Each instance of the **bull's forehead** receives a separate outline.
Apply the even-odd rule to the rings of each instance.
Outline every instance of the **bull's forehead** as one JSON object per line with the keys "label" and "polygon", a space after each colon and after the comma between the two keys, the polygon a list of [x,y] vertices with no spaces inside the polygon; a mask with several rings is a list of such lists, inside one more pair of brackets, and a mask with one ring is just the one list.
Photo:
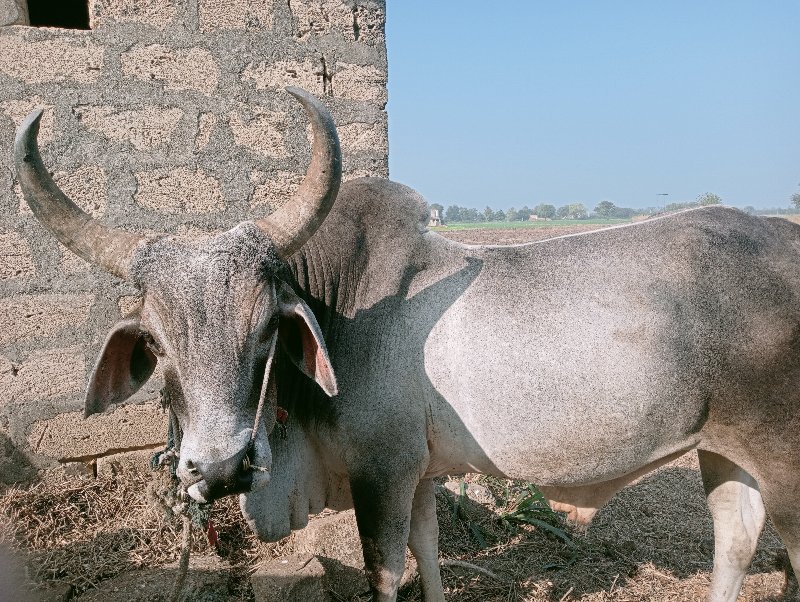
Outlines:
{"label": "bull's forehead", "polygon": [[212,335],[219,337],[235,336],[238,341],[244,336],[264,303],[268,303],[272,296],[274,277],[281,264],[270,238],[251,222],[245,222],[230,230],[202,241],[168,236],[151,242],[137,254],[132,270],[135,281],[145,294],[145,309],[147,313],[156,313],[161,321],[170,322],[163,327],[181,333],[187,344]]}

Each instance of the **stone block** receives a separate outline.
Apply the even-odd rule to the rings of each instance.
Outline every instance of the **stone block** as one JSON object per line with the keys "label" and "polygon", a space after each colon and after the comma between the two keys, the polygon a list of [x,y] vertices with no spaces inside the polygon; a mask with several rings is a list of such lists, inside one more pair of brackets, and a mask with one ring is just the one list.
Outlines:
{"label": "stone block", "polygon": [[242,29],[261,28],[272,29],[274,21],[273,8],[272,3],[264,0],[199,0],[199,9],[200,28],[202,32],[209,32],[219,29]]}
{"label": "stone block", "polygon": [[[107,206],[107,191],[108,183],[106,171],[95,165],[84,165],[72,171],[60,171],[53,174],[53,178],[58,186],[82,209],[94,218],[102,217],[105,213]],[[19,212],[23,214],[32,214],[20,191],[19,195],[20,199]]]}
{"label": "stone block", "polygon": [[0,346],[15,341],[37,337],[52,337],[67,327],[73,327],[85,324],[94,300],[94,294],[43,294],[39,295],[24,295],[0,299]]}
{"label": "stone block", "polygon": [[61,252],[61,256],[59,260],[59,269],[63,274],[70,275],[78,274],[88,272],[91,268],[91,264],[81,258],[65,247],[61,243],[57,243]]}
{"label": "stone block", "polygon": [[212,113],[201,113],[198,117],[198,131],[195,140],[195,146],[196,150],[203,150],[208,144],[217,121],[216,115]]}
{"label": "stone block", "polygon": [[388,101],[387,86],[387,72],[372,65],[358,65],[338,62],[333,75],[331,86],[334,97],[360,101],[371,101],[383,104]]}
{"label": "stone block", "polygon": [[85,359],[81,348],[74,347],[70,348],[34,351],[20,364],[14,364],[7,358],[0,355],[0,394],[4,402],[20,403],[30,401],[53,400],[78,393],[83,389],[85,377]]}
{"label": "stone block", "polygon": [[123,22],[136,22],[151,25],[160,29],[164,29],[174,21],[177,13],[175,0],[89,0],[89,9],[90,25],[92,29]]}
{"label": "stone block", "polygon": [[355,36],[354,28],[355,20],[355,13],[350,4],[339,0],[291,0],[291,9],[295,35],[299,39],[303,40],[311,36],[317,36],[327,34],[334,30],[338,30],[345,35],[345,39],[354,40]]}
{"label": "stone block", "polygon": [[370,123],[355,123],[347,124],[337,127],[343,152],[352,152],[371,151],[384,154],[388,154],[388,133],[385,125],[378,123],[368,124]]}
{"label": "stone block", "polygon": [[279,170],[276,174],[269,175],[258,172],[251,173],[251,180],[256,185],[250,201],[251,207],[258,207],[267,206],[274,210],[281,206],[294,195],[303,179],[303,174]]}
{"label": "stone block", "polygon": [[349,38],[348,29],[344,31],[347,40],[366,44],[374,46],[385,45],[385,27],[386,17],[385,10],[382,8],[359,5],[354,8],[354,21],[352,29],[353,37]]}
{"label": "stone block", "polygon": [[142,301],[141,295],[126,295],[120,297],[118,300],[118,307],[122,316],[127,316],[135,310],[141,305]]}
{"label": "stone block", "polygon": [[166,90],[193,90],[210,96],[217,88],[219,77],[219,69],[212,54],[204,48],[196,47],[175,49],[164,45],[155,44],[144,46],[137,46],[121,55],[122,74],[148,82],[161,82]]}
{"label": "stone block", "polygon": [[312,555],[292,555],[271,560],[260,567],[250,578],[256,602],[327,602],[331,600],[323,586],[325,571],[319,560]]}
{"label": "stone block", "polygon": [[207,213],[224,209],[225,203],[220,183],[201,169],[191,169],[186,166],[170,170],[159,170],[137,173],[138,189],[134,196],[136,202],[145,207],[168,214],[189,213]]}
{"label": "stone block", "polygon": [[388,177],[388,175],[386,174],[375,173],[371,170],[363,169],[353,169],[346,171],[343,175],[343,181],[349,181],[365,177]]}
{"label": "stone block", "polygon": [[325,570],[325,588],[336,593],[338,599],[350,599],[370,590],[365,576],[362,550],[353,510],[313,518],[305,528],[293,533],[290,545],[293,554],[316,555]]}
{"label": "stone block", "polygon": [[51,419],[37,422],[32,427],[27,438],[28,444],[33,452],[64,462],[82,461],[131,451],[157,449],[166,443],[167,418],[165,413],[156,402],[139,405],[121,405],[110,411],[83,419],[83,412],[72,412],[61,414]]}
{"label": "stone block", "polygon": [[344,565],[363,570],[364,564],[360,540],[353,509],[341,512],[336,512],[313,518],[306,527],[292,533],[291,549],[298,554],[313,554],[335,559]]}
{"label": "stone block", "polygon": [[371,45],[380,45],[385,43],[385,10],[376,6],[361,6],[341,0],[292,0],[291,7],[295,36],[302,40],[335,32],[342,36],[345,41]]}
{"label": "stone block", "polygon": [[25,0],[0,0],[0,26],[17,25],[27,25],[29,22],[27,3]]}
{"label": "stone block", "polygon": [[54,114],[53,105],[46,102],[39,96],[33,96],[23,100],[12,99],[0,102],[0,109],[13,121],[15,129],[29,113],[36,108],[41,108],[45,110],[40,121],[40,127],[37,139],[41,147],[53,140],[54,124]]}
{"label": "stone block", "polygon": [[73,109],[79,120],[91,131],[96,132],[115,142],[125,141],[130,142],[136,150],[150,150],[162,145],[170,144],[177,125],[183,115],[183,111],[177,108],[149,107],[139,110],[127,110],[109,106],[88,106],[84,105]]}
{"label": "stone block", "polygon": [[284,158],[288,156],[283,132],[287,130],[286,114],[281,112],[275,112],[259,108],[255,108],[250,111],[254,116],[249,119],[242,117],[242,113],[235,111],[229,115],[229,125],[233,134],[236,144],[244,147],[258,154],[272,158]]}
{"label": "stone block", "polygon": [[59,36],[51,39],[31,41],[26,39],[24,33],[0,37],[0,72],[12,78],[21,80],[27,83],[64,82],[72,82],[82,84],[96,83],[102,70],[105,51],[104,47],[94,42],[84,33]]}
{"label": "stone block", "polygon": [[266,62],[248,65],[244,70],[242,76],[245,81],[252,81],[258,90],[269,89],[282,89],[287,86],[298,86],[317,96],[321,96],[325,93],[324,80],[324,66],[320,57],[307,58],[302,61],[286,61]]}
{"label": "stone block", "polygon": [[11,230],[7,231],[0,231],[0,281],[5,281],[20,278],[28,278],[36,275],[36,269],[28,242],[19,232]]}

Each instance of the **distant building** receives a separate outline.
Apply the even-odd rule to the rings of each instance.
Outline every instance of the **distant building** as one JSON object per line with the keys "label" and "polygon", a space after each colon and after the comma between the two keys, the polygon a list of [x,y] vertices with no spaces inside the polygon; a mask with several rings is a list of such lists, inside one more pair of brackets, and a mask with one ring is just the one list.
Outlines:
{"label": "distant building", "polygon": [[436,226],[441,226],[443,225],[440,217],[439,210],[435,208],[430,208],[430,217],[428,225],[429,227]]}

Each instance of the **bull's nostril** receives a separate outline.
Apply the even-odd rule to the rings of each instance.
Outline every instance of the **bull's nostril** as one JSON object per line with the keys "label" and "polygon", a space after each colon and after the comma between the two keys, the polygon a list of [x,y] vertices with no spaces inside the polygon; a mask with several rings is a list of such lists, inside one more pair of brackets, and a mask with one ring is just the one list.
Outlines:
{"label": "bull's nostril", "polygon": [[195,475],[199,474],[199,470],[191,460],[187,460],[185,465],[186,469],[190,474]]}

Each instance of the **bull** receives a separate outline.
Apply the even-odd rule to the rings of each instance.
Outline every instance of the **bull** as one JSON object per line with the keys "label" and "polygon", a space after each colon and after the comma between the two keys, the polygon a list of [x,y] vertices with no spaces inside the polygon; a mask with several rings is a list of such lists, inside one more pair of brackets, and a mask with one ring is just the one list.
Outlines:
{"label": "bull", "polygon": [[[354,507],[369,583],[376,601],[395,600],[407,545],[416,558],[426,601],[442,601],[433,477],[469,471],[536,481],[555,506],[586,522],[621,486],[690,450],[696,448],[716,534],[710,601],[735,600],[768,511],[786,545],[792,566],[800,570],[800,386],[800,227],[780,219],[758,219],[729,208],[710,207],[605,230],[510,247],[464,246],[427,231],[424,199],[408,187],[369,177],[341,185],[341,152],[332,118],[320,102],[300,89],[288,89],[304,105],[313,126],[313,152],[308,172],[297,194],[274,213],[199,242],[168,235],[147,237],[110,228],[90,218],[59,190],[42,164],[36,142],[40,112],[33,112],[20,127],[14,147],[18,178],[33,213],[61,242],[84,259],[134,283],[143,293],[142,307],[112,328],[88,382],[87,416],[130,397],[161,363],[167,390],[183,432],[178,474],[192,498],[203,501],[238,493],[243,516],[260,539],[275,540],[306,525],[310,512]],[[286,407],[290,417],[284,437],[273,431],[275,413],[258,408]]]}

